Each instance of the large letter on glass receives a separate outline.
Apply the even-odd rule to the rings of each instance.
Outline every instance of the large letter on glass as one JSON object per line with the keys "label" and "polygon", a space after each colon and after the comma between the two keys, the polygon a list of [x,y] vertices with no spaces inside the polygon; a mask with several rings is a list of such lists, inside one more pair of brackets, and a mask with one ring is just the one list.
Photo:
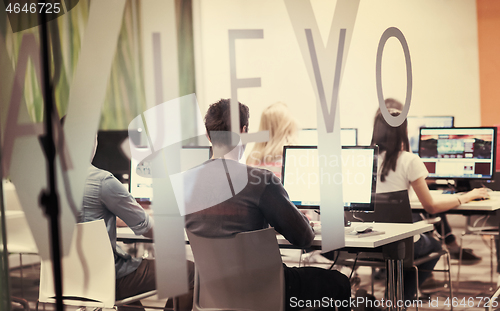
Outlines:
{"label": "large letter on glass", "polygon": [[[310,2],[298,0],[285,0],[286,5],[290,18],[317,100],[318,144],[318,157],[326,159],[336,158],[340,159],[341,150],[340,135],[340,124],[338,100],[339,89],[341,84],[345,60],[347,56],[359,4],[359,0],[338,0],[330,29],[330,34],[325,48],[322,42],[321,37]],[[344,234],[342,183],[337,177],[342,175],[341,165],[328,165],[334,162],[341,163],[341,161],[319,161],[320,181],[320,200],[323,238],[322,245],[323,251],[327,251],[340,248],[345,245]],[[331,97],[326,95],[331,93]]]}
{"label": "large letter on glass", "polygon": [[[383,116],[387,123],[393,127],[396,127],[402,124],[407,117],[410,107],[412,92],[412,70],[409,50],[407,42],[402,32],[398,28],[390,27],[382,34],[377,51],[376,66],[376,81],[377,93],[380,109]],[[396,37],[401,43],[404,53],[406,65],[407,79],[407,85],[405,103],[402,113],[396,117],[391,116],[385,104],[382,86],[381,70],[383,50],[387,41],[390,37]]]}
{"label": "large letter on glass", "polygon": [[[231,131],[235,133],[240,134],[239,110],[237,92],[238,88],[261,87],[261,82],[260,78],[237,78],[236,69],[236,39],[248,39],[263,38],[263,29],[241,29],[239,30],[229,30],[229,46],[230,68],[231,90],[230,108],[231,122]],[[241,133],[241,139],[243,144],[246,144],[250,142],[264,142],[269,140],[269,135],[268,131],[260,131],[262,132],[250,133]],[[234,140],[232,141],[232,145],[234,146],[238,145],[237,136],[233,135]]]}

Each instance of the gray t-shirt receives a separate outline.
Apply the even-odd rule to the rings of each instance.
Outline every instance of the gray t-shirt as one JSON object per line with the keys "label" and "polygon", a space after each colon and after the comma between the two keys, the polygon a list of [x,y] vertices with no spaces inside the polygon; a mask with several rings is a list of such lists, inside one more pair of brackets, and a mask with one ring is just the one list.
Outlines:
{"label": "gray t-shirt", "polygon": [[[219,184],[213,182],[216,176],[226,173],[228,181],[234,194],[228,199],[211,207],[192,213],[185,215],[186,229],[198,235],[206,237],[221,237],[230,236],[238,233],[263,229],[270,226],[280,233],[292,244],[301,247],[309,247],[315,237],[307,219],[294,205],[289,199],[288,195],[281,183],[280,179],[268,170],[251,167],[232,160],[215,159],[207,162],[197,171],[196,180],[190,180],[191,187],[190,196],[198,195],[201,200],[206,192],[214,196],[223,192]],[[215,163],[213,161],[221,161],[223,165],[206,165]],[[221,172],[220,167],[226,168],[226,172]],[[196,210],[196,206],[190,206],[190,210]],[[245,183],[244,187],[233,187]]]}
{"label": "gray t-shirt", "polygon": [[149,216],[124,187],[111,173],[92,166],[88,170],[88,174],[85,186],[82,209],[80,212],[80,221],[83,222],[104,219],[115,256],[115,264],[116,278],[118,279],[131,273],[137,269],[143,259],[140,258],[133,258],[116,245],[116,216],[120,218],[133,230],[136,235],[141,235],[149,231],[152,227],[153,223]]}

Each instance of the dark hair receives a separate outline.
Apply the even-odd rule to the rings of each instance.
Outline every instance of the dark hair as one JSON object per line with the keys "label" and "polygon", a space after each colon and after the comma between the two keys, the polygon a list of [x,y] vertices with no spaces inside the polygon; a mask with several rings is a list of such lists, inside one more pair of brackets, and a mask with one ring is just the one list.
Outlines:
{"label": "dark hair", "polygon": [[[387,109],[392,109],[390,108],[396,109],[400,111],[402,111],[404,107],[402,103],[395,99],[391,98],[387,98],[384,102]],[[377,116],[377,114],[381,113],[380,106],[379,106],[376,112],[375,116]]]}
{"label": "dark hair", "polygon": [[[380,152],[384,151],[386,152],[384,161],[381,168],[380,179],[383,183],[390,170],[395,171],[398,157],[401,150],[409,151],[409,142],[407,132],[407,122],[406,118],[401,125],[397,127],[393,127],[387,123],[381,112],[379,110],[375,117],[374,127],[371,145],[378,145]],[[395,117],[401,114],[401,110],[389,109],[390,114]]]}
{"label": "dark hair", "polygon": [[388,109],[392,108],[395,109],[402,111],[404,107],[402,103],[392,98],[389,98],[385,99],[385,104]]}
{"label": "dark hair", "polygon": [[[230,132],[231,130],[230,103],[230,99],[222,99],[210,105],[204,119],[205,123],[206,130],[208,135],[214,144],[214,142],[211,133],[216,131],[221,132]],[[248,130],[249,118],[249,108],[243,104],[239,103],[240,132],[243,131],[245,125]]]}

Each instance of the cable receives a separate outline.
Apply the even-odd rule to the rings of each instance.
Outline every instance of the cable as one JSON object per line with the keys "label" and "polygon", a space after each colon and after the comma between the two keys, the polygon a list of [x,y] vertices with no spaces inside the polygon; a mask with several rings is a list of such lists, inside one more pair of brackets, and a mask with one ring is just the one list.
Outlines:
{"label": "cable", "polygon": [[352,213],[353,218],[357,220],[359,220],[364,223],[365,221],[363,219],[356,216],[355,217],[355,213]]}
{"label": "cable", "polygon": [[353,265],[351,273],[349,277],[349,280],[351,280],[353,273],[354,273],[357,261],[358,259],[359,253],[360,252],[356,253],[356,257],[354,262]]}
{"label": "cable", "polygon": [[332,270],[332,269],[335,265],[339,257],[340,253],[340,251],[337,251],[337,255],[332,264],[329,268],[328,270]]}

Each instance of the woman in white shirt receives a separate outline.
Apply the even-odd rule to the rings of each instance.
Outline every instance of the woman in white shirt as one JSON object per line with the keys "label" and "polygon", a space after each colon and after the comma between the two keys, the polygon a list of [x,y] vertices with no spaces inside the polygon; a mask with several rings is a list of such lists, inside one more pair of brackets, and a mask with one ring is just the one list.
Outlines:
{"label": "woman in white shirt", "polygon": [[[477,198],[484,198],[488,197],[486,189],[475,189],[465,194],[451,197],[437,201],[432,197],[425,180],[428,174],[426,167],[418,156],[409,152],[409,145],[406,120],[398,127],[390,127],[379,110],[375,118],[373,135],[371,145],[379,145],[379,157],[377,183],[377,193],[408,190],[412,187],[425,210],[430,214],[435,214],[447,211],[462,204]],[[441,249],[440,242],[428,235],[421,235],[414,245],[414,258],[420,258],[430,253]],[[413,273],[405,273],[404,277],[405,293],[405,299],[412,299],[417,292]],[[420,270],[432,270],[438,260],[419,265],[419,286],[431,273]],[[396,109],[389,109],[390,114],[394,117],[400,115],[400,111]]]}

